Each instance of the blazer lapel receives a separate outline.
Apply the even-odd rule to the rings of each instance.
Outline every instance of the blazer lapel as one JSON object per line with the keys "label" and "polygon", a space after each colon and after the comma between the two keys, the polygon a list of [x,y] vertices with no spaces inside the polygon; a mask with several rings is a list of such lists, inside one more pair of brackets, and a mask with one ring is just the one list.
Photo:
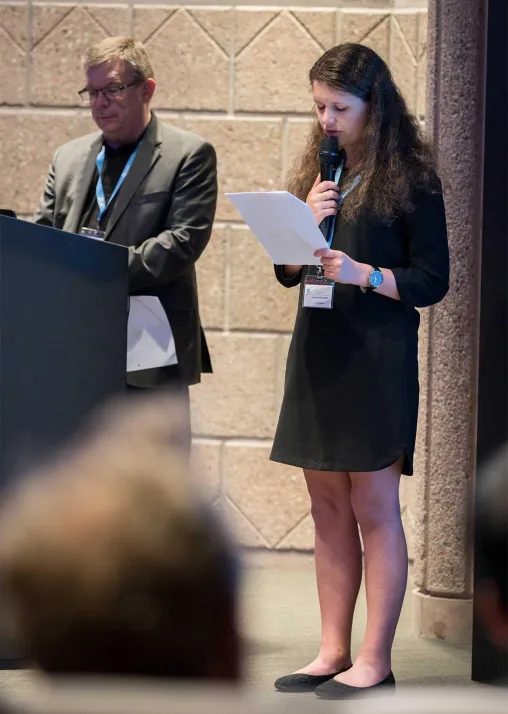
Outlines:
{"label": "blazer lapel", "polygon": [[90,186],[96,167],[96,159],[102,145],[102,135],[99,135],[92,144],[87,154],[79,180],[78,189],[63,229],[73,233],[77,232]]}
{"label": "blazer lapel", "polygon": [[131,168],[119,192],[110,217],[105,234],[105,240],[109,238],[120,218],[131,201],[140,185],[160,157],[160,152],[159,147],[162,141],[159,132],[158,121],[154,114],[152,120],[142,140]]}

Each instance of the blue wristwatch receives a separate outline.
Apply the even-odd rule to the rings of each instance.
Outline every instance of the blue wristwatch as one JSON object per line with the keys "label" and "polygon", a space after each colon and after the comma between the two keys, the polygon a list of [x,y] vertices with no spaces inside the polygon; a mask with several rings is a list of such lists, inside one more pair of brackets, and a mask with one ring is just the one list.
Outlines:
{"label": "blue wristwatch", "polygon": [[379,288],[383,282],[383,275],[380,269],[375,266],[369,276],[368,282],[368,286],[361,288],[362,292],[366,293],[365,292]]}

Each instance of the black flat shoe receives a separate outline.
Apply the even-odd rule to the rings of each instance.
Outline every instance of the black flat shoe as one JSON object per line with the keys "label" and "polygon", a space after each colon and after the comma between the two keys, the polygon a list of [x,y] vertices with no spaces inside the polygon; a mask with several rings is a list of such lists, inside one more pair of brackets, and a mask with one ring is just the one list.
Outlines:
{"label": "black flat shoe", "polygon": [[342,670],[326,675],[313,675],[301,673],[296,673],[281,677],[275,681],[274,686],[278,691],[295,693],[314,692],[317,687],[333,679],[338,674],[347,670]]}
{"label": "black flat shoe", "polygon": [[377,684],[367,687],[354,687],[337,681],[332,678],[316,688],[315,693],[319,698],[332,700],[343,699],[348,699],[360,695],[367,695],[373,690],[383,688],[390,688],[395,689],[396,682],[393,673],[391,672],[386,678]]}

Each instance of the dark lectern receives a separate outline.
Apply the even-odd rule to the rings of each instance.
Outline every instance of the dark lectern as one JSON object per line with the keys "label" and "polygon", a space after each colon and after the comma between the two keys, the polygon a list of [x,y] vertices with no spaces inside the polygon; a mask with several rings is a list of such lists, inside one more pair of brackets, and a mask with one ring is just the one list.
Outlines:
{"label": "dark lectern", "polygon": [[[48,456],[74,434],[84,419],[99,403],[125,390],[128,288],[128,264],[126,248],[10,218],[0,216],[0,492],[22,472]],[[0,610],[0,657],[3,667],[16,658],[2,632],[2,615]]]}

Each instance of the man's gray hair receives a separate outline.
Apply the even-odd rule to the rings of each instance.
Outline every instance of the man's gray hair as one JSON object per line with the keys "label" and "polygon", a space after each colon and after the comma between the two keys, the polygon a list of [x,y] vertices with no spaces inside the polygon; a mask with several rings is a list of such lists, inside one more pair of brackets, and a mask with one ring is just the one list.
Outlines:
{"label": "man's gray hair", "polygon": [[149,56],[142,42],[138,41],[131,37],[123,36],[118,36],[104,39],[92,46],[86,51],[83,62],[85,71],[111,61],[120,59],[125,61],[132,68],[135,80],[141,81],[154,77],[153,67]]}

